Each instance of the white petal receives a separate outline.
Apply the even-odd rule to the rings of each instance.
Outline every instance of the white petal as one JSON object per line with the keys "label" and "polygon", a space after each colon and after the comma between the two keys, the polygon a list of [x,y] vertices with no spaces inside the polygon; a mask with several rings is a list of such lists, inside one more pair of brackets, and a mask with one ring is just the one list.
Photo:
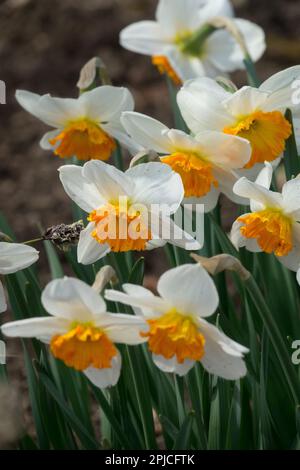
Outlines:
{"label": "white petal", "polygon": [[121,368],[122,363],[122,359],[119,351],[116,356],[112,358],[111,364],[111,368],[98,369],[91,367],[84,370],[84,373],[91,382],[97,387],[101,389],[116,385],[119,379]]}
{"label": "white petal", "polygon": [[232,95],[227,92],[213,80],[205,77],[196,80],[192,80],[185,83],[182,89],[177,93],[177,101],[183,117],[189,128],[192,132],[196,134],[202,131],[209,130],[223,131],[225,127],[234,124],[234,120],[222,105],[222,101]]}
{"label": "white petal", "polygon": [[68,324],[67,320],[50,317],[37,317],[23,320],[10,322],[2,325],[1,330],[3,334],[9,337],[20,337],[29,338],[45,336],[52,336],[57,334],[61,334],[65,333],[68,329]]}
{"label": "white petal", "polygon": [[195,139],[198,141],[202,148],[205,156],[215,165],[231,169],[239,169],[244,167],[248,162],[252,153],[251,143],[246,140],[235,136],[231,136],[220,132],[212,131],[205,131],[207,132],[202,132],[196,135]]}
{"label": "white petal", "polygon": [[47,150],[51,150],[56,149],[54,148],[60,144],[58,142],[55,146],[51,145],[49,141],[53,139],[59,135],[60,131],[61,130],[56,130],[48,132],[42,137],[42,138],[40,141],[40,145],[42,149]]}
{"label": "white petal", "polygon": [[[240,248],[245,247],[248,251],[255,252],[260,252],[262,251],[258,244],[256,239],[249,239],[245,237],[241,234],[240,228],[244,225],[243,223],[237,220],[236,220],[233,225],[231,231],[230,238],[232,243],[238,251],[239,249]],[[247,214],[243,214],[243,216],[249,215]]]}
{"label": "white petal", "polygon": [[89,223],[87,227],[81,232],[77,249],[77,258],[79,263],[86,265],[92,264],[100,259],[110,252],[110,248],[108,244],[101,244],[94,239],[92,233],[95,227],[94,223]]}
{"label": "white petal", "polygon": [[268,190],[264,187],[250,181],[244,177],[237,181],[233,188],[234,193],[239,196],[244,197],[262,204],[265,208],[267,206],[276,207],[282,207],[282,198],[281,194]]}
{"label": "white petal", "polygon": [[[126,284],[121,285],[125,293],[131,296],[144,298],[142,297],[149,297],[153,299],[154,295],[150,290],[138,285],[126,283]],[[146,317],[151,317],[153,312],[151,309],[140,308],[134,307],[133,309],[136,315],[139,316],[143,315]]]}
{"label": "white petal", "polygon": [[167,241],[173,245],[190,251],[193,250],[195,251],[201,249],[203,245],[203,240],[197,240],[191,235],[186,231],[182,230],[180,226],[175,224],[171,218],[166,216],[162,216],[158,218],[158,227],[157,224],[157,219],[155,215],[154,217],[155,222],[151,226],[151,231],[154,237],[160,238]]}
{"label": "white petal", "polygon": [[37,261],[39,257],[39,253],[37,250],[30,246],[22,244],[4,242],[0,242],[0,274],[5,274],[3,275],[14,273],[30,266]]}
{"label": "white petal", "polygon": [[265,165],[258,175],[255,181],[255,183],[269,190],[272,182],[273,172],[273,166],[269,162],[265,162]]}
{"label": "white petal", "polygon": [[214,187],[213,187],[207,195],[200,198],[186,198],[183,200],[183,204],[182,204],[185,210],[191,210],[196,212],[203,213],[202,205],[203,207],[204,205],[204,213],[208,213],[212,211],[216,206],[218,202],[220,194],[219,190]]}
{"label": "white petal", "polygon": [[142,337],[141,332],[147,332],[149,328],[147,324],[143,318],[136,316],[132,315],[120,314],[105,314],[100,317],[96,322],[97,326],[103,328],[108,336],[112,342],[122,344],[134,345],[143,343],[147,341],[147,338]]}
{"label": "white petal", "polygon": [[299,268],[300,264],[300,224],[296,222],[293,226],[293,232],[292,236],[293,240],[293,248],[291,252],[286,256],[278,256],[277,259],[285,266],[289,269],[295,272],[297,272]]}
{"label": "white petal", "polygon": [[79,100],[73,99],[52,98],[49,94],[43,96],[23,90],[17,90],[16,94],[16,98],[20,105],[27,111],[50,126],[52,127],[59,128],[64,127],[68,121],[81,117],[81,112]]}
{"label": "white petal", "polygon": [[198,0],[197,4],[198,3],[201,8],[199,12],[202,21],[205,22],[208,20],[218,16],[228,17],[232,17],[234,14],[233,8],[229,0],[213,0],[215,1],[207,0]]}
{"label": "white petal", "polygon": [[133,192],[134,191],[132,203],[136,203],[145,204],[148,208],[152,205],[163,205],[168,206],[169,214],[173,214],[178,208],[184,197],[184,189],[180,175],[172,170],[170,166],[157,162],[152,162],[135,166],[126,171],[126,176],[130,178]]}
{"label": "white petal", "polygon": [[205,353],[201,361],[202,364],[208,372],[228,380],[236,380],[246,375],[247,371],[245,363],[243,359],[243,354],[249,351],[242,346],[232,341],[222,333],[217,330],[217,328],[206,323],[205,327],[202,323],[202,330],[205,337]]}
{"label": "white petal", "polygon": [[120,44],[125,48],[131,51],[147,55],[153,56],[157,55],[161,55],[167,42],[164,37],[164,33],[159,24],[153,21],[141,21],[128,26],[121,31],[120,38]]}
{"label": "white petal", "polygon": [[166,33],[172,37],[176,35],[176,33],[188,30],[192,30],[200,26],[206,17],[201,18],[201,8],[203,5],[203,0],[160,0],[157,8],[156,15],[157,20]]}
{"label": "white petal", "polygon": [[108,123],[102,125],[102,129],[106,132],[112,137],[117,140],[120,145],[128,150],[132,155],[136,155],[136,154],[141,151],[145,149],[133,139],[126,133],[124,128],[121,122],[111,121]]}
{"label": "white petal", "polygon": [[183,82],[190,79],[195,79],[195,78],[204,76],[207,72],[205,69],[204,62],[198,58],[194,57],[188,56],[184,54],[177,48],[175,46],[166,48],[164,54],[167,58],[170,64],[174,70]]}
{"label": "white petal", "polygon": [[7,307],[7,305],[5,295],[4,289],[2,284],[0,280],[0,313],[6,311]]}
{"label": "white petal", "polygon": [[167,134],[168,127],[156,120],[148,116],[135,112],[124,112],[122,115],[121,121],[128,134],[142,146],[146,149],[153,150],[160,153],[172,153],[173,149]]}
{"label": "white petal", "polygon": [[290,87],[293,82],[300,77],[300,64],[286,69],[275,74],[268,79],[260,85],[260,90],[267,92],[273,92]]}
{"label": "white petal", "polygon": [[282,191],[283,201],[283,205],[284,211],[292,216],[300,222],[300,178],[294,178],[284,184]]}
{"label": "white petal", "polygon": [[214,175],[219,183],[218,188],[219,192],[222,192],[229,199],[237,204],[242,205],[246,205],[249,203],[248,199],[237,196],[233,191],[234,184],[237,182],[237,178],[233,172],[229,171],[222,170],[221,168],[214,168]]}
{"label": "white petal", "polygon": [[268,98],[268,94],[257,89],[248,86],[244,86],[230,97],[223,102],[223,104],[229,113],[237,118],[243,116],[248,115],[256,111],[262,107]]}
{"label": "white petal", "polygon": [[79,99],[81,105],[85,111],[85,116],[92,120],[98,121],[100,123],[105,123],[114,120],[120,120],[121,113],[128,110],[129,111],[134,109],[134,100],[130,91],[126,88],[117,87],[105,85],[96,88],[88,92],[82,94]]}
{"label": "white petal", "polygon": [[[244,69],[244,56],[240,46],[230,33],[225,30],[218,30],[207,39],[206,44],[206,52],[214,65],[220,70],[224,72],[232,72],[238,69]],[[241,19],[234,19],[233,21],[243,35],[249,52],[252,59],[255,62],[262,56],[266,48],[265,37],[264,30],[257,25],[249,21]]]}
{"label": "white petal", "polygon": [[65,191],[68,195],[80,208],[89,213],[94,210],[100,207],[105,201],[95,185],[91,183],[83,176],[83,172],[81,166],[71,165],[65,165],[59,168],[59,176],[62,183]]}
{"label": "white petal", "polygon": [[300,268],[297,272],[297,281],[300,286]]}
{"label": "white petal", "polygon": [[77,321],[84,322],[93,321],[94,315],[103,313],[106,309],[106,304],[100,295],[90,286],[78,279],[66,277],[62,279],[57,279],[50,282],[43,291],[41,299],[44,307],[47,312],[57,317],[61,317],[73,321]]}
{"label": "white petal", "polygon": [[151,316],[159,316],[167,312],[172,307],[169,303],[159,297],[155,296],[149,297],[151,296],[146,295],[142,297],[140,294],[133,294],[129,295],[115,290],[106,290],[104,295],[105,299],[116,302],[119,302],[129,306],[141,308],[143,310],[143,314],[146,314],[149,309],[151,310]]}
{"label": "white petal", "polygon": [[218,294],[214,283],[203,267],[198,264],[186,264],[170,270],[164,273],[160,278],[158,282],[157,289],[162,298],[164,299],[180,312],[184,314],[206,317],[212,315],[215,311],[219,302]]}
{"label": "white petal", "polygon": [[109,201],[117,199],[120,196],[131,196],[132,183],[128,177],[121,171],[109,164],[97,160],[92,160],[83,165],[83,176],[96,187],[104,200]]}
{"label": "white petal", "polygon": [[170,359],[167,359],[160,355],[152,354],[153,361],[158,368],[164,372],[169,373],[174,373],[180,376],[183,376],[187,374],[194,365],[195,361],[187,359],[181,364],[178,363],[176,356],[172,356],[174,357]]}

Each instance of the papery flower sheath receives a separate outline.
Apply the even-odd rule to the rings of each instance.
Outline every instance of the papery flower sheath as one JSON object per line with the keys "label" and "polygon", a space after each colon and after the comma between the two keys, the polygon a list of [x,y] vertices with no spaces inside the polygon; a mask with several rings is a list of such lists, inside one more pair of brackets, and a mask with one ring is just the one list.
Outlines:
{"label": "papery flower sheath", "polygon": [[78,279],[70,278],[66,278],[51,281],[43,291],[41,300],[44,307],[50,316],[33,318],[6,323],[1,328],[3,334],[9,337],[37,338],[50,345],[51,353],[58,359],[62,360],[66,365],[84,373],[97,387],[102,388],[115,385],[119,378],[121,367],[121,356],[115,343],[132,345],[139,344],[146,340],[140,334],[141,329],[147,332],[147,326],[143,319],[131,315],[107,313],[105,301],[93,288]]}
{"label": "papery flower sheath", "polygon": [[184,196],[184,189],[180,176],[167,165],[159,163],[148,163],[138,165],[123,172],[108,164],[97,161],[92,161],[85,164],[82,168],[72,165],[66,165],[60,168],[60,178],[67,194],[88,214],[89,225],[81,232],[78,247],[78,259],[80,263],[87,264],[93,263],[111,251],[115,252],[140,251],[162,245],[167,241],[176,245],[190,250],[199,249],[200,245],[190,235],[179,228],[170,218],[179,208]]}
{"label": "papery flower sheath", "polygon": [[286,141],[292,133],[292,128],[285,115],[287,109],[292,109],[295,118],[299,117],[298,103],[294,102],[293,95],[295,91],[292,87],[293,82],[300,76],[300,66],[295,66],[278,73],[268,79],[258,88],[246,86],[233,93],[228,92],[220,85],[210,78],[201,78],[187,82],[179,92],[177,98],[180,109],[185,120],[191,131],[196,134],[205,130],[215,130],[247,139],[252,145],[252,155],[250,160],[244,167],[248,169],[257,164],[263,164],[265,160],[272,162],[282,155],[286,145]]}
{"label": "papery flower sheath", "polygon": [[[11,274],[24,269],[28,267],[37,261],[39,257],[39,252],[35,249],[29,246],[23,244],[3,242],[0,242],[0,275],[4,275]],[[5,311],[7,307],[3,287],[0,281],[0,312]]]}
{"label": "papery flower sheath", "polygon": [[[151,56],[153,63],[163,73],[167,73],[175,83],[179,84],[183,81],[201,76],[216,76],[223,72],[230,72],[243,68],[243,53],[239,45],[229,32],[222,30],[216,31],[204,39],[197,49],[192,51],[185,48],[186,44],[200,28],[205,26],[212,19],[218,17],[233,17],[233,10],[231,4],[228,0],[159,0],[156,12],[156,21],[141,21],[124,28],[120,35],[120,42],[123,47],[131,51]],[[241,19],[233,19],[234,24],[242,33],[253,61],[257,61],[262,55],[265,49],[265,36],[263,31],[260,27],[249,21]]]}
{"label": "papery flower sheath", "polygon": [[183,265],[165,272],[160,278],[157,285],[158,297],[143,287],[130,284],[123,285],[124,293],[113,290],[106,290],[105,295],[106,299],[122,303],[134,307],[136,315],[144,317],[147,321],[149,326],[149,332],[141,332],[141,336],[148,338],[148,346],[156,365],[165,372],[173,372],[180,375],[185,375],[192,368],[196,361],[200,361],[203,366],[208,372],[229,380],[236,380],[246,375],[246,367],[242,356],[247,353],[248,349],[233,341],[213,325],[207,322],[204,318],[211,316],[218,307],[219,300],[217,291],[212,280],[203,267],[198,265]]}
{"label": "papery flower sheath", "polygon": [[233,193],[232,188],[237,179],[233,171],[244,167],[250,159],[251,153],[251,146],[247,140],[215,131],[207,131],[201,132],[194,136],[189,135],[182,131],[169,128],[153,118],[134,112],[124,112],[121,119],[126,130],[135,141],[146,149],[153,150],[161,155],[161,161],[169,166],[181,176],[184,186],[186,203],[203,204],[206,212],[212,210],[216,205],[221,192],[225,194],[232,200],[238,203],[246,202]]}
{"label": "papery flower sheath", "polygon": [[295,178],[285,183],[281,193],[276,192],[269,190],[272,179],[272,167],[268,162],[259,175],[255,183],[251,182],[246,177],[241,178],[235,185],[233,189],[235,193],[250,200],[251,213],[243,214],[237,219],[233,225],[231,235],[231,239],[233,243],[237,248],[244,247],[248,250],[254,252],[263,252],[276,255],[277,259],[289,269],[296,272],[299,268],[300,264],[300,178]]}
{"label": "papery flower sheath", "polygon": [[74,156],[81,160],[99,159],[107,161],[115,149],[117,140],[126,147],[131,148],[133,144],[124,131],[120,122],[121,112],[134,109],[134,101],[130,92],[125,88],[109,86],[101,86],[82,94],[76,99],[53,97],[49,94],[41,96],[37,94],[22,90],[16,91],[16,99],[24,109],[48,125],[56,129],[45,134],[40,143],[43,149],[50,149],[61,158],[68,158]]}

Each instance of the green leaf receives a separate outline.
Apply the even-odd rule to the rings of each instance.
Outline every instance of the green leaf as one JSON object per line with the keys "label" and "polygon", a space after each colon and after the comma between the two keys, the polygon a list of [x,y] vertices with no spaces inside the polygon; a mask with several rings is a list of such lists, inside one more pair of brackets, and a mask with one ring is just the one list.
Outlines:
{"label": "green leaf", "polygon": [[292,133],[286,142],[286,147],[285,149],[283,162],[285,167],[286,177],[288,181],[296,176],[300,173],[300,159],[298,155],[298,152],[293,123],[293,118],[291,110],[287,110],[285,116],[286,119],[288,120],[292,127]]}
{"label": "green leaf", "polygon": [[191,411],[187,416],[184,421],[179,431],[174,444],[173,450],[190,450],[191,448],[191,438],[192,434],[193,422],[195,417],[194,412]]}

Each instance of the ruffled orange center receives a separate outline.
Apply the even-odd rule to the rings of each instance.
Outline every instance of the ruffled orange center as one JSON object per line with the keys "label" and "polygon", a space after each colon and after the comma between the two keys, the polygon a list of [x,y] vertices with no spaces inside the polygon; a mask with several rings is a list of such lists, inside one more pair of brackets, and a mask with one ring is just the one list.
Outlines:
{"label": "ruffled orange center", "polygon": [[148,222],[148,213],[142,206],[140,209],[132,207],[126,202],[124,203],[110,203],[90,213],[88,220],[95,223],[95,228],[91,235],[101,244],[108,243],[113,252],[141,251],[145,250],[146,244],[152,237]]}
{"label": "ruffled orange center", "polygon": [[176,72],[171,65],[167,57],[163,56],[153,56],[152,59],[152,64],[155,65],[161,74],[167,74],[174,83],[176,86],[180,86],[182,83],[182,81]]}
{"label": "ruffled orange center", "polygon": [[212,165],[198,156],[192,153],[177,152],[162,159],[163,163],[167,164],[176,172],[181,176],[185,191],[185,197],[201,197],[206,195],[211,189],[212,185],[218,188],[218,182],[214,177]]}
{"label": "ruffled orange center", "polygon": [[282,213],[282,211],[274,209],[267,209],[262,211],[246,215],[238,218],[238,221],[244,224],[240,229],[242,235],[247,238],[257,239],[258,244],[263,251],[267,253],[273,253],[278,256],[287,256],[293,247],[292,236],[292,223],[291,219]]}
{"label": "ruffled orange center", "polygon": [[272,161],[279,157],[285,148],[285,143],[292,133],[292,129],[290,124],[285,118],[282,113],[277,111],[271,112],[266,112],[258,111],[239,120],[235,126],[223,128],[225,133],[238,136],[247,139],[252,144],[252,155],[250,160],[244,168],[251,168],[257,163],[263,163],[266,161]]}
{"label": "ruffled orange center", "polygon": [[187,359],[198,361],[204,356],[205,337],[199,331],[193,319],[188,316],[180,314],[175,310],[157,318],[148,320],[149,328],[149,332],[140,334],[149,338],[148,342],[149,348],[154,354],[160,355],[169,360],[176,355],[177,361],[181,364]]}
{"label": "ruffled orange center", "polygon": [[49,140],[50,144],[57,147],[55,148],[54,153],[62,158],[66,158],[74,156],[81,160],[88,160],[93,159],[104,160],[108,160],[112,153],[116,147],[115,141],[97,124],[86,119],[71,122],[54,138]]}
{"label": "ruffled orange center", "polygon": [[54,356],[62,361],[68,366],[81,371],[91,367],[99,369],[111,367],[111,360],[117,355],[117,349],[104,332],[100,329],[95,327],[91,324],[79,324],[74,323],[71,327],[70,331],[63,335],[57,335],[52,337],[50,345],[51,351]]}

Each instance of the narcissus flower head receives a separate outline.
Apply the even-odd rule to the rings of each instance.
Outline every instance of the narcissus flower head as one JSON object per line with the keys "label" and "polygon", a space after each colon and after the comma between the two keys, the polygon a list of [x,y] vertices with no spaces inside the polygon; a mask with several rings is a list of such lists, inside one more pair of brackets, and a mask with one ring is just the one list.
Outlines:
{"label": "narcissus flower head", "polygon": [[[153,64],[157,66],[160,72],[167,74],[177,85],[186,80],[202,76],[216,76],[222,72],[230,72],[243,68],[243,53],[234,38],[226,30],[219,30],[204,36],[196,48],[188,49],[187,44],[201,28],[205,28],[208,22],[217,17],[233,17],[233,10],[228,0],[160,0],[156,12],[156,21],[141,21],[128,26],[121,32],[120,41],[122,46],[131,51],[152,56]],[[234,24],[242,33],[253,61],[259,60],[265,49],[265,37],[262,29],[249,21],[241,19],[233,19]]]}
{"label": "narcissus flower head", "polygon": [[229,380],[235,380],[246,375],[246,370],[243,355],[248,352],[246,348],[231,340],[217,328],[203,319],[212,315],[217,308],[219,302],[218,293],[212,280],[201,265],[183,265],[163,273],[158,282],[157,289],[159,296],[155,296],[148,290],[142,287],[126,283],[123,287],[126,293],[110,290],[105,291],[105,297],[110,300],[130,305],[134,308],[137,315],[145,317],[149,326],[149,331],[141,332],[141,336],[148,339],[148,345],[155,363],[160,369],[166,372],[173,372],[180,375],[184,375],[192,368],[196,361],[200,361],[207,371]]}
{"label": "narcissus flower head", "polygon": [[193,133],[197,133],[206,130],[213,130],[241,137],[248,140],[253,148],[251,158],[245,166],[246,170],[258,164],[263,164],[266,160],[272,162],[282,155],[288,139],[292,132],[292,128],[285,115],[287,109],[291,109],[296,117],[298,117],[297,103],[292,99],[295,92],[292,87],[293,82],[300,76],[300,66],[296,66],[278,73],[267,80],[258,88],[246,86],[233,93],[227,91],[213,80],[208,78],[201,78],[187,82],[178,93],[178,103],[184,119]]}
{"label": "narcissus flower head", "polygon": [[110,86],[101,86],[90,91],[84,93],[77,99],[66,99],[53,97],[49,95],[40,95],[19,89],[16,93],[16,99],[23,108],[48,125],[56,129],[45,134],[40,143],[42,148],[53,150],[55,154],[62,158],[68,158],[74,156],[81,160],[95,159],[100,160],[108,160],[116,146],[115,138],[130,149],[132,143],[124,131],[120,122],[121,112],[134,109],[134,102],[131,94],[127,89]]}
{"label": "narcissus flower head", "polygon": [[190,235],[183,231],[171,220],[170,216],[178,210],[185,194],[180,176],[167,165],[159,163],[151,163],[141,164],[129,169],[125,173],[110,165],[97,161],[92,161],[85,164],[82,168],[74,165],[66,165],[60,168],[60,178],[67,194],[88,214],[89,225],[81,232],[78,247],[78,261],[84,264],[90,264],[105,256],[108,252],[139,251],[163,245],[166,241],[190,250],[199,249],[199,244]]}
{"label": "narcissus flower head", "polygon": [[234,224],[232,228],[231,237],[232,241],[237,248],[245,247],[250,251],[257,252],[274,253],[280,261],[288,268],[294,271],[298,271],[300,264],[300,178],[298,177],[287,182],[283,185],[282,193],[274,192],[269,189],[271,184],[272,176],[272,167],[268,162],[259,175],[255,183],[250,181],[244,177],[239,180],[235,185],[233,189],[235,193],[250,200],[251,213],[245,214],[239,217]]}
{"label": "narcissus flower head", "polygon": [[63,361],[66,365],[84,373],[97,387],[104,388],[116,384],[120,375],[121,363],[121,356],[115,343],[133,345],[142,343],[146,340],[140,335],[140,330],[147,331],[147,326],[143,319],[131,315],[107,313],[104,301],[93,288],[78,279],[70,278],[66,278],[51,281],[43,292],[41,301],[45,309],[51,316],[45,317],[39,317],[16,321],[4,324],[1,329],[4,335],[11,337],[17,337],[30,338],[35,337],[50,345],[50,350],[55,357]]}
{"label": "narcissus flower head", "polygon": [[[0,275],[4,275],[11,274],[24,269],[28,267],[37,261],[39,257],[39,252],[35,249],[29,246],[22,244],[4,242],[0,242]],[[5,311],[7,306],[6,304],[3,287],[0,281],[0,312]]]}
{"label": "narcissus flower head", "polygon": [[161,155],[161,161],[169,166],[182,177],[187,202],[203,204],[206,212],[210,211],[216,206],[220,192],[224,193],[232,200],[239,203],[244,202],[231,191],[236,179],[233,170],[244,168],[251,156],[251,146],[247,140],[234,136],[227,135],[216,131],[205,131],[193,136],[189,135],[182,131],[171,129],[156,120],[144,115],[134,112],[124,112],[121,119],[126,130],[135,141],[146,149],[153,150]]}

